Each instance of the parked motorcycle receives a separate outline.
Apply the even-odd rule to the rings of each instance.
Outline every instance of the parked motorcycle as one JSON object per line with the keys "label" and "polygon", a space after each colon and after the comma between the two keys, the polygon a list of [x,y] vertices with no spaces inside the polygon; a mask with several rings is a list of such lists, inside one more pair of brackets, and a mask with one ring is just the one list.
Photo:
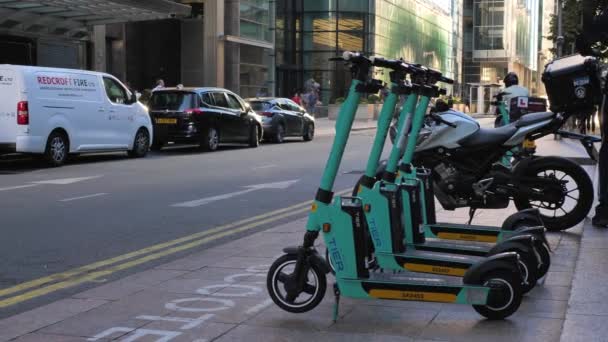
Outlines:
{"label": "parked motorcycle", "polygon": [[[479,123],[466,114],[452,110],[441,113],[431,113],[418,141],[414,164],[431,170],[435,194],[444,209],[451,210],[464,207],[471,207],[471,216],[480,208],[499,209],[506,208],[512,200],[518,210],[538,208],[546,228],[552,231],[561,231],[575,226],[585,218],[593,203],[593,186],[590,177],[582,167],[569,159],[553,156],[548,157],[532,155],[518,156],[517,162],[510,167],[499,163],[503,157],[526,140],[535,140],[544,136],[557,133],[564,123],[576,110],[596,101],[599,84],[599,64],[596,59],[590,57],[572,56],[554,62],[553,71],[549,66],[543,79],[549,92],[553,92],[552,107],[553,112],[538,112],[525,115],[510,124],[495,128],[481,128]],[[572,77],[578,82],[563,82]],[[558,101],[556,92],[564,93]],[[560,82],[564,83],[563,89],[556,86]],[[383,174],[383,164],[377,174]],[[572,84],[576,84],[576,89],[570,89]],[[570,103],[563,104],[570,98]]]}

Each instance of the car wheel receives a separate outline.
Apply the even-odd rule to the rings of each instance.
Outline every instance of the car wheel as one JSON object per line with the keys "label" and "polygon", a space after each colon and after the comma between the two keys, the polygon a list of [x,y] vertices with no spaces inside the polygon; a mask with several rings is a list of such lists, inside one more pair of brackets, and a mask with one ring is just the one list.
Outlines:
{"label": "car wheel", "polygon": [[145,157],[148,151],[150,146],[150,142],[149,135],[146,129],[140,128],[137,132],[135,136],[133,145],[132,149],[128,153],[129,157],[134,158],[141,158]]}
{"label": "car wheel", "polygon": [[209,127],[205,132],[204,136],[203,134],[203,139],[200,144],[201,148],[207,151],[215,151],[218,149],[219,145],[219,131],[214,127]]}
{"label": "car wheel", "polygon": [[314,124],[310,123],[308,123],[304,131],[303,138],[304,141],[312,141],[314,137]]}
{"label": "car wheel", "polygon": [[252,125],[250,129],[250,133],[249,137],[248,142],[249,147],[253,147],[254,148],[259,146],[260,139],[259,136],[259,131],[256,125]]}
{"label": "car wheel", "polygon": [[276,143],[284,143],[285,129],[283,124],[279,124],[276,129],[274,134],[273,141]]}
{"label": "car wheel", "polygon": [[45,150],[44,157],[45,161],[52,167],[57,167],[63,165],[66,161],[68,157],[69,149],[69,143],[66,135],[60,132],[53,132],[48,138]]}

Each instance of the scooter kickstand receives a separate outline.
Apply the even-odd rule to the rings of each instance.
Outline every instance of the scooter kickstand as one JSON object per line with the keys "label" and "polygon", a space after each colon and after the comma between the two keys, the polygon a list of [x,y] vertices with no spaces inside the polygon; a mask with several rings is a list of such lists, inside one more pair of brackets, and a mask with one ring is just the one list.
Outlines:
{"label": "scooter kickstand", "polygon": [[339,315],[339,309],[340,295],[340,291],[336,282],[335,284],[334,282],[333,287],[334,291],[335,299],[333,314],[333,323],[336,323]]}
{"label": "scooter kickstand", "polygon": [[477,209],[473,207],[472,206],[469,210],[469,220],[467,224],[467,225],[471,225],[476,211]]}

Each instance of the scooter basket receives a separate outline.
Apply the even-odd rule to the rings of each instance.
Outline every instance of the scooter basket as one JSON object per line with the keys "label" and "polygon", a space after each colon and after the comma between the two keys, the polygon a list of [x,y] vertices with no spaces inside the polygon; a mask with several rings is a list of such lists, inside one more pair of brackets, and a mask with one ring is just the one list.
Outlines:
{"label": "scooter basket", "polygon": [[599,63],[597,59],[593,57],[584,57],[578,54],[554,60],[546,66],[542,78],[546,88],[550,103],[550,109],[554,112],[562,112],[571,114],[575,114],[583,112],[589,112],[601,99],[601,88]]}

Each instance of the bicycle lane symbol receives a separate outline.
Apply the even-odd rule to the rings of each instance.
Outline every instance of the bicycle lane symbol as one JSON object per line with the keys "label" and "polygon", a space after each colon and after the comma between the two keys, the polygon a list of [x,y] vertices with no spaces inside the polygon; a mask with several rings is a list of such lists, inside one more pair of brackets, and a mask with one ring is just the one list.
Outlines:
{"label": "bicycle lane symbol", "polygon": [[[200,326],[217,314],[229,310],[234,310],[240,299],[256,296],[264,291],[262,287],[265,283],[266,273],[270,265],[256,265],[248,268],[242,273],[236,273],[225,277],[221,283],[209,285],[200,288],[196,291],[200,296],[176,299],[165,303],[164,307],[174,312],[174,314],[164,316],[145,314],[138,315],[134,319],[155,322],[161,321],[174,323],[176,327],[172,330],[164,330],[118,326],[111,327],[86,340],[89,341],[96,341],[107,338],[114,338],[124,335],[119,341],[130,342],[145,340],[150,341],[153,337],[155,342],[167,342],[175,340],[186,332]],[[272,304],[272,300],[267,298],[249,307],[243,312],[247,315],[253,315]],[[260,277],[265,279],[245,284],[238,284],[240,278]],[[197,339],[190,342],[206,342],[206,339]],[[198,317],[189,317],[194,315]]]}

